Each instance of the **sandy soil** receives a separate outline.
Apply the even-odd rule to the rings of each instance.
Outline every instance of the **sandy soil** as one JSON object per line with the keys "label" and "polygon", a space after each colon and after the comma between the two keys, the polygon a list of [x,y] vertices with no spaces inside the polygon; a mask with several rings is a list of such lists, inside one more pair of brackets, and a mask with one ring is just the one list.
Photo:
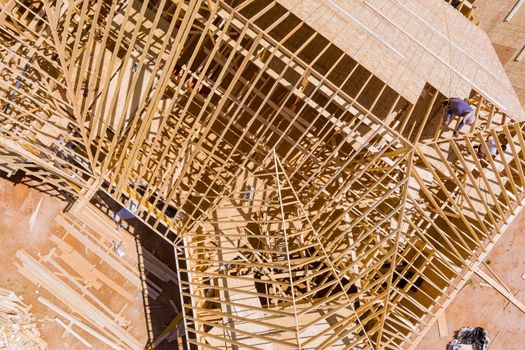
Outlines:
{"label": "sandy soil", "polygon": [[[450,336],[440,338],[436,323],[418,346],[417,350],[445,350],[447,344],[451,341],[454,332],[465,326],[479,326],[487,329],[492,342],[489,350],[516,350],[525,349],[522,338],[525,333],[525,314],[509,302],[504,297],[491,287],[487,286],[478,276],[474,276],[459,293],[446,310],[446,318]],[[525,236],[524,232],[525,222],[525,209],[518,216],[494,248],[485,261],[488,265],[513,293],[517,293],[515,297],[525,305],[525,281],[522,277],[525,272]],[[487,268],[483,267],[484,272],[494,277]]]}

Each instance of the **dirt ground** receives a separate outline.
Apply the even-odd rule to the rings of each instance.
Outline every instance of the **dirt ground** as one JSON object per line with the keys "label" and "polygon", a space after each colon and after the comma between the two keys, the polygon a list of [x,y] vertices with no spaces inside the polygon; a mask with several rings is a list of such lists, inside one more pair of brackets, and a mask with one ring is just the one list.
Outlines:
{"label": "dirt ground", "polygon": [[[512,304],[492,287],[486,285],[476,274],[458,294],[445,311],[449,335],[440,339],[437,322],[431,329],[416,349],[421,350],[446,350],[448,344],[453,338],[453,333],[463,327],[470,326],[478,326],[487,329],[491,341],[490,350],[514,350],[525,349],[522,338],[525,333],[525,314]],[[496,245],[485,261],[486,263],[515,295],[518,300],[525,304],[525,257],[523,253],[525,245],[525,209],[521,212]],[[484,266],[482,270],[495,279],[488,268]]]}
{"label": "dirt ground", "polygon": [[[32,306],[32,313],[36,318],[42,339],[48,343],[50,349],[86,349],[86,347],[70,334],[66,332],[53,320],[56,315],[37,301],[38,296],[45,293],[18,272],[15,265],[15,252],[21,248],[34,257],[49,253],[53,245],[49,239],[51,234],[63,235],[64,229],[53,220],[67,203],[45,193],[21,184],[15,185],[10,181],[0,178],[0,236],[2,243],[0,247],[0,255],[3,261],[2,272],[0,276],[0,287],[8,289],[23,297],[25,303]],[[144,325],[144,309],[142,296],[138,294],[133,305],[124,312],[123,316],[131,321],[131,333],[146,345],[147,335]],[[72,328],[91,343],[94,349],[108,349],[108,347],[90,335],[82,331],[77,327]],[[42,203],[31,231],[29,229],[29,223],[32,214],[42,198]],[[106,305],[111,305],[117,296],[108,293],[103,300]]]}
{"label": "dirt ground", "polygon": [[[25,303],[33,306],[32,312],[39,320],[38,325],[43,339],[47,342],[51,349],[60,349],[66,346],[71,349],[77,348],[72,344],[79,342],[70,336],[63,338],[61,336],[62,332],[54,322],[43,320],[47,316],[51,316],[37,300],[37,296],[34,285],[19,274],[14,263],[16,250],[23,249],[32,255],[51,250],[51,244],[48,238],[51,232],[61,232],[61,228],[54,222],[55,215],[64,207],[65,203],[48,195],[22,185],[14,186],[11,182],[0,178],[0,209],[2,213],[0,217],[0,235],[2,242],[0,246],[0,253],[3,263],[2,275],[0,273],[0,286],[13,291],[24,298]],[[43,199],[41,206],[31,232],[29,230],[29,223],[31,215],[36,208],[40,199]]]}

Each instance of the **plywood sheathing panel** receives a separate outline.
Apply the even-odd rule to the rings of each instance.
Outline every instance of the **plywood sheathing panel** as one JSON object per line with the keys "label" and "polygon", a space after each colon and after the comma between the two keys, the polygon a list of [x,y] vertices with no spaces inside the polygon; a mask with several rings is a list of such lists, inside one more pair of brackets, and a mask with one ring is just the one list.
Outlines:
{"label": "plywood sheathing panel", "polygon": [[486,31],[500,59],[511,82],[514,87],[521,102],[522,106],[525,106],[525,57],[518,59],[518,55],[525,46],[525,7],[522,5],[509,22],[504,20],[517,2],[513,0],[504,0],[496,3],[489,0],[478,0],[476,3],[477,8],[476,13],[480,23],[480,27]]}
{"label": "plywood sheathing panel", "polygon": [[[408,100],[415,103],[425,84],[429,83],[447,96],[467,96],[473,88],[496,102],[497,106],[520,121],[523,112],[518,99],[486,34],[472,22],[466,21],[460,13],[442,1],[436,0],[419,1],[377,0],[358,1],[354,0],[329,1],[303,0],[299,2],[278,1],[279,3],[320,33],[329,39]],[[321,25],[316,21],[321,14],[330,15],[330,20]],[[443,71],[452,71],[452,80],[448,77],[444,78]],[[358,23],[364,24],[368,30],[364,30]]]}

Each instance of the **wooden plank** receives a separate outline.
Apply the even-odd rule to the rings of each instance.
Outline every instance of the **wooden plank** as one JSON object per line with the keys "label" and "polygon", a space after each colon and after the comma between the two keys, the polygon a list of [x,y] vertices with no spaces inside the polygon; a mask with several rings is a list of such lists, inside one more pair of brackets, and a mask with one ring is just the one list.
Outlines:
{"label": "wooden plank", "polygon": [[74,317],[57,306],[47,299],[42,296],[38,296],[38,301],[56,313],[68,320],[72,324],[76,325],[80,328],[93,336],[107,345],[116,350],[124,350],[126,349],[104,336],[89,326]]}
{"label": "wooden plank", "polygon": [[507,15],[504,20],[504,22],[509,22],[519,10],[521,7],[525,2],[525,0],[517,0],[510,12]]}
{"label": "wooden plank", "polygon": [[62,276],[78,289],[85,298],[86,302],[89,299],[101,310],[111,317],[120,327],[127,327],[130,322],[114,312],[107,306],[96,296],[82,284],[74,278],[61,266],[50,256],[43,257],[44,261],[48,263],[59,271],[56,275],[60,274]]}
{"label": "wooden plank", "polygon": [[83,280],[91,285],[96,289],[100,289],[102,285],[97,279],[95,275],[91,273],[90,268],[93,268],[87,260],[74,251],[73,247],[68,244],[55,235],[50,236],[50,241],[54,243],[62,252],[62,254],[58,256],[71,268],[82,277]]}
{"label": "wooden plank", "polygon": [[29,232],[32,232],[33,226],[35,222],[39,212],[41,205],[43,201],[44,197],[41,197],[36,207],[33,211],[29,221]]}
{"label": "wooden plank", "polygon": [[18,271],[35,283],[40,285],[54,295],[60,300],[85,318],[93,324],[113,334],[117,340],[133,348],[137,348],[141,347],[140,342],[119,326],[103,312],[89,302],[81,295],[74,290],[57,277],[44,266],[39,263],[26,252],[19,250],[16,254],[17,258],[22,262],[22,265],[18,265]]}
{"label": "wooden plank", "polygon": [[489,284],[515,306],[520,310],[525,313],[525,305],[521,302],[511,293],[504,287],[499,283],[493,279],[480,269],[476,269],[475,273]]}
{"label": "wooden plank", "polygon": [[438,322],[438,328],[439,334],[441,338],[444,338],[449,336],[449,334],[446,317],[445,310],[441,310],[441,311],[436,314],[436,315]]}
{"label": "wooden plank", "polygon": [[[63,253],[58,257],[72,268],[77,271],[87,276],[86,282],[87,281],[96,289],[100,289],[103,283],[122,296],[129,302],[132,302],[136,299],[137,295],[132,294],[130,290],[126,288],[97,269],[81,256],[78,252],[75,251],[71,253]],[[133,286],[138,291],[142,290],[140,286]]]}
{"label": "wooden plank", "polygon": [[520,62],[525,56],[525,44],[524,44],[516,56],[514,60],[518,62]]}
{"label": "wooden plank", "polygon": [[116,271],[118,272],[128,280],[135,286],[141,286],[142,284],[140,277],[135,274],[125,267],[118,261],[114,258],[109,255],[98,245],[89,238],[87,237],[74,227],[63,219],[62,217],[58,216],[55,220],[66,229],[70,234],[87,248],[98,256]]}
{"label": "wooden plank", "polygon": [[57,323],[62,327],[69,333],[72,335],[88,348],[93,348],[93,346],[86,340],[82,337],[69,326],[57,317],[54,318],[54,319],[56,323]]}

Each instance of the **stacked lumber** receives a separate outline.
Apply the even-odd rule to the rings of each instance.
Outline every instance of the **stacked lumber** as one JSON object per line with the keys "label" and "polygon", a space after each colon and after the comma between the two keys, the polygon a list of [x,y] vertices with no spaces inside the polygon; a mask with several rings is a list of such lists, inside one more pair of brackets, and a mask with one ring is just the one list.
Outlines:
{"label": "stacked lumber", "polygon": [[[126,266],[122,267],[135,271],[138,264],[142,261],[146,273],[150,273],[163,282],[171,282],[178,283],[177,273],[143,246],[140,248],[141,254],[140,258],[136,251],[136,243],[133,236],[124,231],[115,230],[115,222],[93,205],[89,203],[80,211],[70,214],[63,214],[57,217],[56,221],[73,235],[77,235],[80,232],[91,239],[87,241],[90,246],[90,240],[98,244],[111,255],[118,256],[111,251],[115,241],[121,243],[120,247],[125,253],[125,257],[118,257],[119,262]],[[163,290],[152,281],[148,279],[148,289],[155,300]],[[138,282],[134,277],[128,276],[133,283]]]}
{"label": "stacked lumber", "polygon": [[124,277],[134,286],[141,288],[142,284],[139,273],[136,267],[136,263],[118,255],[114,250],[112,241],[104,237],[97,236],[97,233],[91,230],[81,223],[75,220],[72,216],[66,215],[59,215],[55,220],[76,240],[86,247],[90,252],[98,256],[102,261]]}
{"label": "stacked lumber", "polygon": [[14,292],[0,288],[0,349],[24,349],[29,350],[44,349],[48,348],[47,344],[40,338],[40,334],[36,325],[34,316],[30,312],[30,307],[24,304],[21,297],[17,296]]}
{"label": "stacked lumber", "polygon": [[[55,220],[67,231],[63,237],[52,235],[50,241],[55,245],[47,255],[32,256],[22,249],[16,253],[18,271],[42,290],[39,301],[56,314],[54,321],[87,347],[91,348],[90,340],[85,338],[75,330],[81,330],[115,349],[138,349],[144,346],[131,332],[131,321],[121,314],[137,301],[142,289],[142,279],[133,256],[131,242],[123,248],[131,252],[123,257],[116,253],[113,244],[118,232],[108,235],[109,226],[105,230],[93,228],[69,214],[61,214]],[[109,304],[104,298],[107,290],[114,296]]]}
{"label": "stacked lumber", "polygon": [[[101,310],[99,306],[95,305],[101,302],[93,298],[94,303],[90,302],[88,298],[78,292],[47,267],[32,257],[26,251],[20,250],[15,254],[22,264],[17,264],[19,272],[34,283],[43,287],[58,300],[68,306],[71,310],[79,315],[119,344],[124,348],[137,349],[142,347],[141,343],[125,330],[121,321],[117,319],[117,315],[110,316],[108,310]],[[88,294],[85,289],[84,294]]]}

